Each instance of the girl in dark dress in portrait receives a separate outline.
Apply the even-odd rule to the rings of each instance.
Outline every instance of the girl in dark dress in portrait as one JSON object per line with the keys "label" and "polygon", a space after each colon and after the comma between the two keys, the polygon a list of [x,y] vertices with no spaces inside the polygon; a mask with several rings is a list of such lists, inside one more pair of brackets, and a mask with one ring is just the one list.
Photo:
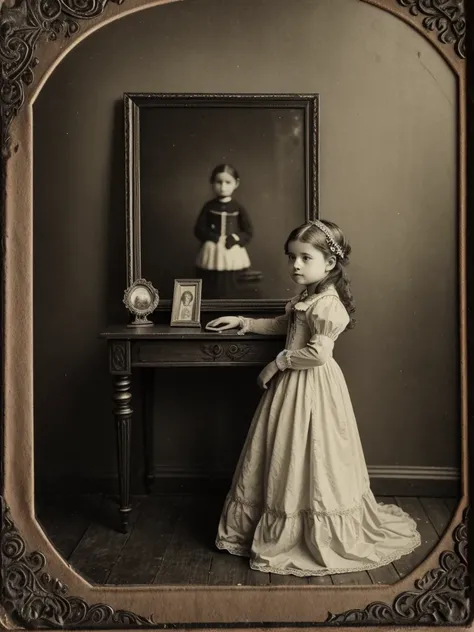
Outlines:
{"label": "girl in dark dress in portrait", "polygon": [[201,245],[196,261],[197,273],[203,280],[203,286],[208,297],[212,294],[218,297],[231,296],[237,279],[242,273],[250,268],[251,263],[246,247],[253,235],[253,228],[249,217],[245,209],[240,203],[233,199],[233,194],[240,184],[240,178],[236,169],[228,164],[219,164],[213,170],[210,177],[210,183],[216,196],[204,204],[195,224],[194,233]]}

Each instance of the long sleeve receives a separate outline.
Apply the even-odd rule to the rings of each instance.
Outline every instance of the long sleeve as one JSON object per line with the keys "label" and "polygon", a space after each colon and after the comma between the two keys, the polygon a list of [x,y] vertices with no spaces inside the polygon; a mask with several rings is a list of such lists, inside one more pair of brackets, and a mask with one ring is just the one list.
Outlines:
{"label": "long sleeve", "polygon": [[226,240],[226,246],[229,248],[237,244],[243,247],[250,241],[253,235],[253,227],[250,219],[245,209],[240,205],[238,205],[238,230],[231,231]]}
{"label": "long sleeve", "polygon": [[201,243],[207,241],[212,241],[217,242],[219,238],[219,233],[216,231],[211,229],[209,225],[208,212],[208,204],[205,204],[200,213],[195,224],[194,233],[196,237]]}
{"label": "long sleeve", "polygon": [[285,307],[285,313],[274,318],[246,318],[240,317],[242,320],[243,326],[240,332],[241,334],[250,333],[255,333],[267,335],[284,335],[287,333],[289,317],[292,304],[290,300]]}
{"label": "long sleeve", "polygon": [[238,233],[239,241],[238,240],[239,245],[244,246],[250,241],[253,235],[253,227],[249,216],[244,208],[240,206],[239,217],[239,229],[240,229]]}
{"label": "long sleeve", "polygon": [[270,318],[244,319],[246,323],[246,327],[245,328],[247,332],[270,335],[286,334],[288,325],[288,313],[274,318]]}
{"label": "long sleeve", "polygon": [[277,364],[280,370],[291,369],[302,370],[324,365],[332,357],[335,340],[346,328],[350,320],[348,313],[339,298],[334,296],[327,296],[315,301],[313,305],[309,306],[306,312],[307,321],[311,334],[310,340],[303,349],[293,350],[285,349],[277,358]]}

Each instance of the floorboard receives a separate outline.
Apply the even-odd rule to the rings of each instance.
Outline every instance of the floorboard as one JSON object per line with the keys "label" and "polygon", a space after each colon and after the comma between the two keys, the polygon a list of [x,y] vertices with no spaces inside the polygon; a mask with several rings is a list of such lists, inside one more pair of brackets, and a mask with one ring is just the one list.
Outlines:
{"label": "floorboard", "polygon": [[100,584],[106,584],[111,570],[128,541],[140,512],[140,499],[135,499],[132,503],[132,510],[130,520],[130,531],[127,535],[116,530],[117,524],[111,522],[112,514],[114,518],[117,511],[116,501],[106,496],[100,506],[100,512],[96,520],[92,521],[70,557],[68,562],[87,579],[93,583]]}
{"label": "floorboard", "polygon": [[455,498],[444,498],[443,500],[445,504],[450,512],[451,516],[454,515],[455,512],[459,503],[459,499]]}
{"label": "floorboard", "polygon": [[442,499],[438,498],[421,498],[420,502],[423,508],[435,530],[440,537],[443,535],[451,519],[452,513]]}
{"label": "floorboard", "polygon": [[264,573],[259,571],[253,570],[249,568],[247,571],[246,581],[246,585],[253,586],[265,586],[270,585],[271,581],[271,577],[269,573]]}
{"label": "floorboard", "polygon": [[333,585],[332,575],[323,575],[321,576],[313,576],[308,578],[308,583],[311,585],[317,585],[326,586]]}
{"label": "floorboard", "polygon": [[107,581],[108,584],[151,584],[160,568],[166,551],[173,535],[180,512],[182,501],[180,497],[168,497],[164,496],[156,503],[150,498],[146,498],[141,504],[140,513],[137,518],[134,528],[127,543],[113,567]]}
{"label": "floorboard", "polygon": [[165,553],[153,583],[168,585],[195,584],[204,585],[208,584],[211,569],[213,553],[212,540],[207,528],[207,519],[208,515],[207,507],[199,497],[187,497],[183,499],[181,514],[177,522],[176,528]]}
{"label": "floorboard", "polygon": [[332,580],[334,585],[371,585],[372,581],[367,571],[355,571],[357,572],[343,573],[339,573],[332,575]]}
{"label": "floorboard", "polygon": [[243,557],[232,555],[224,551],[218,551],[213,553],[209,577],[209,585],[246,585],[248,567],[248,559]]}
{"label": "floorboard", "polygon": [[268,574],[250,570],[247,559],[216,550],[214,543],[216,528],[222,506],[222,498],[215,496],[187,496],[156,494],[134,498],[129,534],[117,532],[119,522],[116,500],[97,494],[77,497],[45,496],[37,500],[37,516],[48,537],[64,558],[89,581],[96,584],[139,584],[180,585],[186,584],[209,585],[291,586],[316,585],[324,586],[349,585],[393,584],[411,572],[431,551],[445,531],[458,504],[454,498],[377,497],[377,501],[389,504],[397,504],[416,520],[422,539],[421,547],[392,564],[369,571],[302,578],[291,575]]}
{"label": "floorboard", "polygon": [[393,563],[394,566],[401,578],[406,576],[424,560],[438,542],[439,538],[426,513],[419,499],[414,497],[396,497],[397,504],[415,520],[421,537],[421,544],[413,552],[406,555]]}
{"label": "floorboard", "polygon": [[274,573],[270,573],[270,581],[271,585],[308,585],[308,577],[300,577],[292,575],[282,575]]}
{"label": "floorboard", "polygon": [[60,552],[64,559],[68,560],[90,524],[97,512],[102,500],[102,495],[96,494],[73,497],[58,495],[41,496],[36,504],[36,515],[46,535],[56,549]]}
{"label": "floorboard", "polygon": [[[385,566],[367,571],[371,581],[374,584],[394,584],[401,578],[393,564],[390,564]],[[383,496],[376,496],[376,502],[388,505],[392,504],[397,505],[395,497]]]}

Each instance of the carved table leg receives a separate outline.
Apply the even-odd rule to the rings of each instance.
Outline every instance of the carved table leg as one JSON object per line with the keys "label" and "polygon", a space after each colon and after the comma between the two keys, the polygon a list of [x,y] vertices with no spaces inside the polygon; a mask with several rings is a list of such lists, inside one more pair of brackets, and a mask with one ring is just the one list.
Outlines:
{"label": "carved table leg", "polygon": [[144,461],[145,465],[144,478],[145,486],[147,493],[151,493],[154,482],[154,425],[153,412],[154,390],[154,379],[155,375],[153,369],[142,369],[142,392],[143,414],[143,430],[144,452]]}
{"label": "carved table leg", "polygon": [[129,516],[131,511],[130,498],[130,482],[131,440],[131,425],[133,409],[131,407],[131,376],[114,376],[114,388],[113,399],[115,404],[114,409],[114,414],[116,422],[117,438],[117,448],[119,483],[119,498],[120,505],[119,509],[122,527],[124,534],[128,531]]}

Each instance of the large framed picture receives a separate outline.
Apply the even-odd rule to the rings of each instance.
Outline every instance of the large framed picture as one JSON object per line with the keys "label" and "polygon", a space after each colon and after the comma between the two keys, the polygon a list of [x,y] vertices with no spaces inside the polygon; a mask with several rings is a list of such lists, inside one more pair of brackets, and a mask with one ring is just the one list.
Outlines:
{"label": "large framed picture", "polygon": [[[160,309],[169,309],[174,277],[202,278],[202,309],[280,308],[296,291],[288,275],[283,250],[285,240],[291,230],[308,219],[318,217],[319,203],[319,98],[317,94],[301,95],[211,94],[140,94],[128,93],[124,95],[126,143],[127,204],[127,264],[128,286],[142,276],[151,279],[162,296]],[[223,179],[229,188],[225,198],[217,191]]]}

